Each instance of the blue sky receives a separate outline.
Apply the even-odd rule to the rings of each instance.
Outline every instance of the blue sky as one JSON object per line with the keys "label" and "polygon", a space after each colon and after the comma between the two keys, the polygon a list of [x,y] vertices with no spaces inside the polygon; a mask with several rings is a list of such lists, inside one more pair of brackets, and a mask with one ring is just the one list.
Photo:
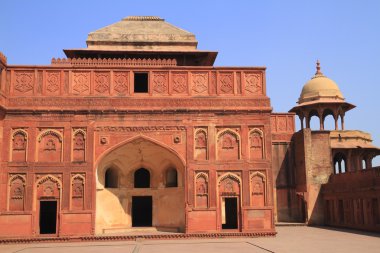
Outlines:
{"label": "blue sky", "polygon": [[[204,50],[220,51],[215,66],[267,66],[267,90],[275,112],[286,112],[295,105],[303,85],[312,77],[315,71],[315,60],[320,59],[323,73],[338,84],[347,101],[356,105],[355,109],[347,113],[345,119],[346,129],[358,129],[371,133],[376,145],[380,146],[380,127],[379,113],[380,75],[380,1],[329,0],[309,1],[303,0],[291,1],[179,1],[109,0],[75,1],[71,0],[59,1],[34,1],[8,0],[1,3],[2,15],[0,15],[0,49],[8,58],[8,64],[49,64],[52,57],[63,57],[62,48],[83,48],[88,33],[97,29],[116,22],[128,15],[153,15],[162,17],[172,24],[194,33],[199,43],[197,48]],[[380,165],[380,158],[375,163]]]}

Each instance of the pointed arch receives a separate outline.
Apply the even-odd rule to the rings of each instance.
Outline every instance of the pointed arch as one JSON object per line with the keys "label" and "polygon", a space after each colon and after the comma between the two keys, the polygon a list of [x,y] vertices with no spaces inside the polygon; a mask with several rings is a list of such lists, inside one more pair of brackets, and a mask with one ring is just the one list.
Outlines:
{"label": "pointed arch", "polygon": [[256,171],[251,173],[250,178],[250,193],[251,191],[250,198],[251,206],[260,207],[264,207],[267,203],[267,182],[265,174],[262,173],[258,171]]}
{"label": "pointed arch", "polygon": [[208,160],[208,137],[206,128],[199,128],[195,130],[193,139],[194,145],[194,159],[199,160]]}
{"label": "pointed arch", "polygon": [[249,151],[250,159],[264,159],[265,157],[265,155],[264,134],[262,130],[257,128],[254,128],[250,130],[248,135],[249,137]]}
{"label": "pointed arch", "polygon": [[95,163],[95,168],[97,168],[102,159],[115,150],[129,143],[140,140],[145,141],[147,141],[157,145],[167,150],[171,153],[178,157],[184,167],[185,167],[186,163],[185,159],[175,150],[169,146],[165,144],[147,136],[142,134],[140,134],[133,137],[123,141],[110,148],[106,150],[100,155],[98,157]]}
{"label": "pointed arch", "polygon": [[85,197],[85,188],[86,182],[85,175],[81,174],[72,174],[71,178],[70,191],[70,210],[82,210],[84,209]]}
{"label": "pointed arch", "polygon": [[42,184],[49,180],[57,184],[59,189],[63,188],[62,187],[62,183],[61,180],[60,180],[56,177],[52,175],[48,174],[49,175],[46,175],[42,177],[36,181],[35,185],[38,187]]}
{"label": "pointed arch", "polygon": [[28,134],[26,130],[19,128],[13,130],[11,135],[10,142],[10,148],[9,152],[10,156],[10,161],[14,161],[23,162],[27,161],[28,138]]}
{"label": "pointed arch", "polygon": [[194,185],[195,193],[195,206],[198,208],[208,208],[209,204],[209,197],[208,174],[204,172],[197,172],[195,175]]}
{"label": "pointed arch", "polygon": [[238,182],[241,186],[241,178],[237,175],[235,173],[229,172],[227,172],[225,173],[218,178],[218,184],[219,186],[221,182],[227,178],[230,178],[235,180],[238,181]]}
{"label": "pointed arch", "polygon": [[226,128],[219,132],[216,136],[216,144],[215,146],[217,150],[216,155],[217,153],[217,159],[220,160],[240,160],[241,156],[241,144],[240,137],[239,133],[229,128]]}
{"label": "pointed arch", "polygon": [[26,175],[17,174],[16,175],[12,175],[8,180],[7,191],[7,210],[10,211],[23,211],[24,209],[25,196],[26,184]]}
{"label": "pointed arch", "polygon": [[63,153],[64,149],[63,136],[58,130],[54,129],[46,129],[41,132],[37,137],[36,148],[37,149],[36,156],[36,160],[42,162],[63,162]]}
{"label": "pointed arch", "polygon": [[60,140],[58,141],[62,142],[63,138],[62,134],[58,131],[54,129],[49,129],[42,131],[37,137],[37,141],[40,142],[41,142],[42,138],[47,135],[52,134],[50,135],[54,135]]}

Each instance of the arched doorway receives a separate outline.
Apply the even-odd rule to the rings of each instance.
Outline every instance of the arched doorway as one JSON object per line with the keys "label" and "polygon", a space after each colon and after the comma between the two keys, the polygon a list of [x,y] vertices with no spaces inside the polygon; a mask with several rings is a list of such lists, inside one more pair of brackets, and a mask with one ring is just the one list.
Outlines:
{"label": "arched doorway", "polygon": [[[96,169],[97,177],[96,206],[96,225],[95,223],[96,234],[127,232],[136,227],[154,227],[158,230],[181,231],[185,231],[185,192],[184,181],[185,166],[183,161],[174,150],[160,143],[146,137],[138,137],[126,141],[111,149],[99,159]],[[117,187],[106,187],[109,167],[117,172]],[[173,168],[177,173],[177,183],[175,187],[167,187],[167,172]]]}

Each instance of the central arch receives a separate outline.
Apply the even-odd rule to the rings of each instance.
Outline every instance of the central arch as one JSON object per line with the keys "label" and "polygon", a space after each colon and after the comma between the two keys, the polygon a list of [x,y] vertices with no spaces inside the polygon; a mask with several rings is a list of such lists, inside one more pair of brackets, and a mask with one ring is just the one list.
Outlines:
{"label": "central arch", "polygon": [[[95,226],[96,234],[128,232],[139,224],[150,225],[158,230],[181,231],[185,231],[185,189],[184,185],[185,171],[185,165],[183,159],[172,149],[166,145],[141,135],[125,141],[117,145],[110,149],[101,156],[97,162],[96,169],[97,182],[96,201],[96,219]],[[167,187],[167,171],[175,169],[177,173],[177,183],[176,187]],[[113,183],[111,188],[108,183],[111,179],[106,177],[112,174]],[[144,180],[138,182],[135,180]]]}

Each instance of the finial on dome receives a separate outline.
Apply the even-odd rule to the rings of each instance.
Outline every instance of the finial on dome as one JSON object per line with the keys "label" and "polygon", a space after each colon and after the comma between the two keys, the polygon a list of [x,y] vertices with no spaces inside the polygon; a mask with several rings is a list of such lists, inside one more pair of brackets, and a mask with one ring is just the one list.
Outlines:
{"label": "finial on dome", "polygon": [[321,69],[320,65],[320,61],[318,59],[316,63],[316,68],[317,70],[315,74],[316,75],[323,75],[323,73],[319,70]]}
{"label": "finial on dome", "polygon": [[319,77],[324,77],[323,73],[321,71],[320,62],[321,61],[317,60],[316,65],[316,72],[314,76],[314,77],[311,78],[313,79]]}

